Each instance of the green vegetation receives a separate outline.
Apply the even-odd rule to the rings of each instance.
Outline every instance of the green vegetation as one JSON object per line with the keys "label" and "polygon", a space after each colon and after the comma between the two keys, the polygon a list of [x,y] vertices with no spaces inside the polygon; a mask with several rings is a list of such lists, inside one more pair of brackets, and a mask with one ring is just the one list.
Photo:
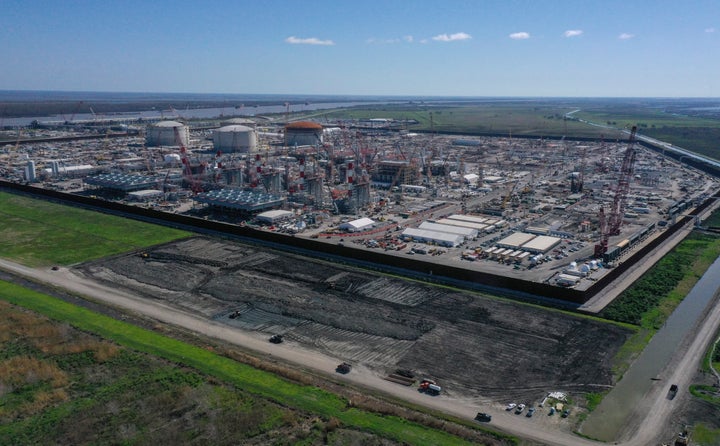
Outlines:
{"label": "green vegetation", "polygon": [[553,104],[499,103],[471,103],[467,105],[448,104],[429,107],[422,104],[381,105],[331,111],[317,114],[314,117],[329,120],[383,118],[401,120],[416,120],[417,124],[407,125],[409,131],[434,131],[440,133],[527,135],[598,137],[607,131],[574,120],[564,119],[564,114],[573,111],[576,107]]}
{"label": "green vegetation", "polygon": [[601,124],[610,125],[617,128],[629,128],[636,124],[640,133],[660,140],[669,142],[684,148],[713,158],[720,159],[720,148],[716,143],[720,136],[720,120],[685,115],[667,112],[660,108],[655,108],[640,105],[634,106],[623,104],[623,105],[593,106],[584,109],[573,116],[577,118]]}
{"label": "green vegetation", "polygon": [[612,320],[638,325],[647,330],[655,330],[661,327],[667,318],[692,288],[709,266],[720,254],[720,238],[709,234],[693,233],[662,259],[638,281],[624,292],[602,311],[601,315]]}
{"label": "green vegetation", "polygon": [[698,423],[693,426],[692,431],[692,443],[695,444],[705,446],[720,446],[720,429],[714,429],[702,423]]}
{"label": "green vegetation", "polygon": [[[341,398],[317,387],[302,385],[283,380],[277,376],[237,362],[209,351],[90,311],[12,284],[0,281],[0,299],[38,312],[87,332],[94,333],[125,347],[195,369],[197,373],[211,376],[261,398],[308,413],[316,414],[327,420],[334,418],[342,425],[352,429],[360,430],[401,442],[419,445],[438,445],[470,444],[468,442],[445,432],[432,429],[394,416],[371,413],[353,406]],[[77,411],[87,411],[98,396],[93,396],[60,406],[21,423],[0,426],[0,438],[11,438],[7,435],[36,435],[38,430],[56,424]],[[155,378],[143,378],[144,382],[163,382],[181,380],[185,387],[193,388],[194,378],[164,377],[168,370],[159,371]],[[90,360],[84,357],[72,358],[69,363],[82,364]],[[135,382],[126,384],[125,389],[138,387],[140,383]],[[279,415],[268,420],[269,426],[273,425],[274,419],[283,417]],[[20,346],[14,351],[24,351],[31,347]],[[124,394],[120,390],[115,395]]]}
{"label": "green vegetation", "polygon": [[373,438],[370,434],[344,429],[331,419],[323,420],[248,394],[240,389],[216,382],[190,369],[122,347],[45,318],[0,300],[0,445],[45,444],[242,444],[271,437],[285,438],[288,444],[347,444],[360,439]]}
{"label": "green vegetation", "polygon": [[714,227],[720,227],[720,212],[713,212],[707,219],[703,221],[703,226]]}
{"label": "green vegetation", "polygon": [[600,403],[605,395],[604,393],[585,393],[586,404],[586,408],[588,412],[592,412]]}
{"label": "green vegetation", "polygon": [[720,395],[717,388],[713,386],[707,385],[690,385],[690,393],[694,396],[710,403],[715,404],[720,406]]}
{"label": "green vegetation", "polygon": [[124,218],[7,193],[0,193],[0,256],[34,267],[55,264],[70,264],[120,253],[143,247],[166,242],[187,236],[187,232]]}

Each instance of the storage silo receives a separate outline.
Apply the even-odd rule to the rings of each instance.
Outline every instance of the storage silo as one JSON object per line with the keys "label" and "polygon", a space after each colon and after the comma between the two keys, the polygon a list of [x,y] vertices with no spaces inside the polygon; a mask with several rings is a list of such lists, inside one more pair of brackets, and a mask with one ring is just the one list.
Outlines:
{"label": "storage silo", "polygon": [[303,121],[288,123],[285,127],[285,142],[286,146],[303,146],[312,145],[322,144],[323,129],[322,125],[313,122]]}
{"label": "storage silo", "polygon": [[242,153],[253,152],[257,150],[257,136],[254,129],[241,125],[229,125],[219,128],[213,132],[213,141],[215,150],[227,153]]}
{"label": "storage silo", "polygon": [[185,146],[189,146],[189,130],[187,126],[177,121],[161,121],[149,127],[146,136],[146,145],[151,147],[160,146],[177,146],[181,143]]}

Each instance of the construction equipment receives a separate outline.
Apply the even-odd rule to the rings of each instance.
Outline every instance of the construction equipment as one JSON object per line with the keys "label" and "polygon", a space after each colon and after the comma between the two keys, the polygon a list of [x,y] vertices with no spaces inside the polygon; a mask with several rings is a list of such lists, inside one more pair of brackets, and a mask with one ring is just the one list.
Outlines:
{"label": "construction equipment", "polygon": [[200,171],[198,174],[194,173],[187,155],[187,151],[185,146],[179,133],[179,127],[174,127],[175,140],[180,149],[181,162],[183,165],[183,176],[190,186],[191,190],[195,195],[203,191],[202,182],[198,179],[198,175],[204,171],[203,165],[198,166]]}
{"label": "construction equipment", "polygon": [[577,177],[573,175],[571,178],[571,193],[580,193],[583,191],[584,183],[584,175],[586,167],[586,161],[587,147],[583,144],[581,151],[581,159],[580,170]]}
{"label": "construction equipment", "polygon": [[347,374],[351,371],[352,367],[351,364],[347,363],[348,362],[343,362],[336,367],[336,372],[339,373],[343,374]]}
{"label": "construction equipment", "polygon": [[502,202],[501,207],[502,209],[506,209],[508,204],[511,199],[514,192],[519,182],[520,181],[515,181],[507,194],[504,198]]}
{"label": "construction equipment", "polygon": [[622,224],[629,187],[633,175],[636,152],[635,147],[637,127],[633,125],[630,135],[627,148],[624,155],[617,187],[608,221],[608,231],[610,235],[618,235]]}
{"label": "construction equipment", "polygon": [[607,218],[603,207],[600,208],[599,214],[601,238],[594,250],[595,257],[600,257],[607,252],[609,236],[619,234],[623,219],[625,210],[625,204],[629,190],[629,185],[633,174],[635,158],[636,154],[635,147],[637,127],[633,125],[629,138],[627,148],[624,155],[617,187],[613,199],[613,203]]}
{"label": "construction equipment", "polygon": [[435,396],[440,394],[443,389],[432,380],[428,379],[423,379],[420,383],[418,391],[424,393]]}

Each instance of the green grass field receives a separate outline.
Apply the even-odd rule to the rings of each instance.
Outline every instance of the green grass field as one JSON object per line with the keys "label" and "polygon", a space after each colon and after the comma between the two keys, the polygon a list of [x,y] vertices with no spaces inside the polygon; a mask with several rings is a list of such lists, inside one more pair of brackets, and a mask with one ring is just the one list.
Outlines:
{"label": "green grass field", "polygon": [[720,159],[720,146],[716,143],[720,137],[720,120],[664,112],[663,110],[639,106],[623,106],[590,107],[579,112],[573,116],[581,119],[602,124],[608,124],[618,128],[629,128],[634,125],[638,125],[638,131],[643,134],[716,159]]}
{"label": "green grass field", "polygon": [[[629,101],[625,102],[579,99],[575,100],[554,100],[471,102],[462,105],[454,104],[434,104],[430,106],[421,103],[383,104],[307,114],[308,118],[324,120],[384,118],[403,120],[417,120],[417,124],[408,125],[407,130],[473,134],[531,135],[603,138],[611,140],[628,138],[619,130],[637,125],[642,134],[675,144],[686,149],[720,160],[720,146],[716,143],[720,138],[720,120],[667,112],[661,107]],[[578,109],[571,117],[614,127],[610,129],[592,126],[572,119],[563,119],[564,114]]]}
{"label": "green grass field", "polygon": [[7,193],[0,193],[0,256],[33,267],[55,264],[67,265],[120,253],[177,239],[188,236],[187,232],[92,211]]}
{"label": "green grass field", "polygon": [[507,104],[485,104],[455,105],[426,107],[419,104],[385,105],[332,111],[315,115],[316,119],[326,119],[331,122],[338,119],[360,119],[379,118],[417,120],[418,124],[409,126],[408,130],[434,131],[439,133],[448,132],[474,134],[485,134],[490,133],[510,135],[578,136],[599,138],[601,134],[607,134],[606,130],[596,128],[576,121],[563,119],[564,114],[575,109],[575,107],[558,105],[517,103]]}
{"label": "green grass field", "polygon": [[[159,357],[181,365],[191,367],[199,372],[233,385],[256,396],[268,399],[280,405],[319,415],[326,419],[335,418],[344,426],[368,432],[400,442],[416,445],[464,445],[470,443],[455,436],[392,416],[384,416],[355,408],[342,398],[313,386],[304,386],[287,381],[274,375],[218,355],[210,351],[93,312],[42,294],[5,282],[0,282],[0,299],[45,315],[55,320],[66,323],[83,331],[94,334],[127,348]],[[0,425],[0,438],[16,430],[17,426]]]}

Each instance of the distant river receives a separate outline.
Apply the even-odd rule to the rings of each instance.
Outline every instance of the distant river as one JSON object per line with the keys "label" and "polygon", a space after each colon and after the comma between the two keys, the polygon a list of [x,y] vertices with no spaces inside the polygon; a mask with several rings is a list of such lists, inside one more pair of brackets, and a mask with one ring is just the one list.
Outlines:
{"label": "distant river", "polygon": [[[234,106],[211,108],[198,108],[178,110],[150,110],[112,113],[104,115],[87,113],[78,113],[74,115],[74,120],[78,121],[109,118],[121,121],[125,120],[129,122],[135,121],[141,118],[145,120],[172,119],[207,119],[225,117],[249,117],[268,114],[286,113],[288,109],[283,105],[260,105],[256,106]],[[377,105],[389,102],[368,102],[358,101],[356,102],[331,102],[292,104],[289,109],[290,113],[339,108],[345,108],[373,104]],[[36,116],[4,119],[4,126],[26,126],[35,120],[42,122],[61,122],[70,117],[54,116]]]}

